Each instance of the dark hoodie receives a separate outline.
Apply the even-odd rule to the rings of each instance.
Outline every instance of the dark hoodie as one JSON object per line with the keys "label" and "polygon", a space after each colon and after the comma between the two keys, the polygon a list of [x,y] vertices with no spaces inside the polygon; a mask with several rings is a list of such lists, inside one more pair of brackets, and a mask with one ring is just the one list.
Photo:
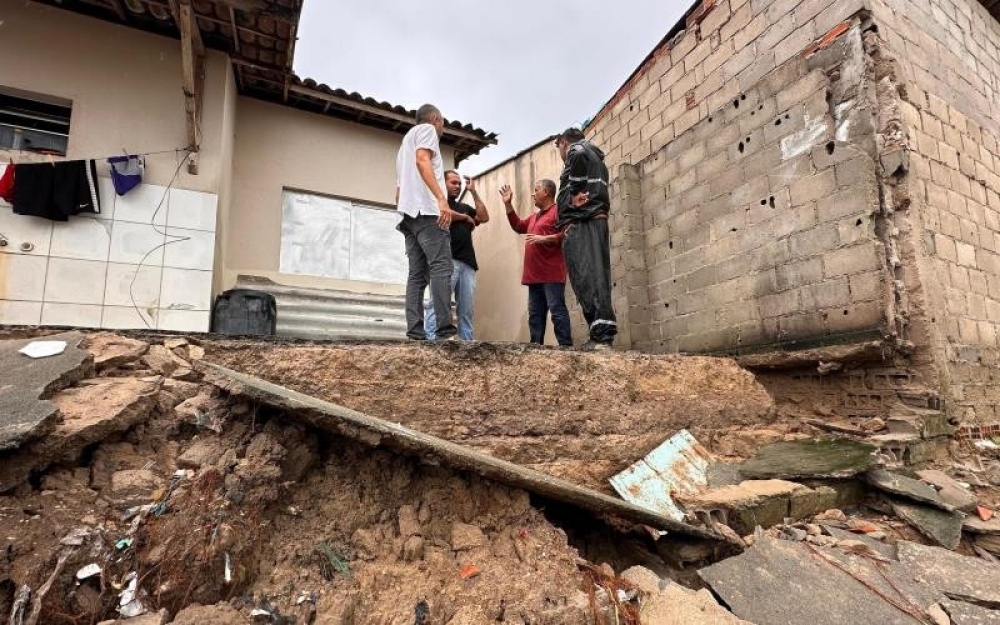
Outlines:
{"label": "dark hoodie", "polygon": [[[608,184],[609,179],[608,170],[604,162],[604,152],[585,139],[570,146],[564,168],[560,176],[560,189],[557,197],[558,213],[558,227],[564,227],[572,222],[589,220],[598,215],[608,215],[610,208]],[[582,191],[589,191],[589,201],[584,207],[574,208],[571,204],[571,196]]]}

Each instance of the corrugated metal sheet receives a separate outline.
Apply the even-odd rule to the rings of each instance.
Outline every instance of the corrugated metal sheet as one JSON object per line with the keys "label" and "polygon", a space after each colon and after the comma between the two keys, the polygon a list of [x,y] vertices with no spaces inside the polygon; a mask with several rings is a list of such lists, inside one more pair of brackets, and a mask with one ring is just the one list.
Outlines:
{"label": "corrugated metal sheet", "polygon": [[707,471],[712,455],[686,430],[681,430],[646,456],[625,470],[610,479],[612,486],[625,500],[678,521],[684,520],[684,513],[674,501],[674,495],[694,494],[704,491],[709,483]]}
{"label": "corrugated metal sheet", "polygon": [[275,297],[277,304],[277,335],[287,337],[320,340],[369,339],[405,339],[406,326],[405,317],[405,298],[401,296],[376,295],[341,291],[284,286],[267,280],[259,280],[241,276],[236,288],[253,289],[269,293]]}

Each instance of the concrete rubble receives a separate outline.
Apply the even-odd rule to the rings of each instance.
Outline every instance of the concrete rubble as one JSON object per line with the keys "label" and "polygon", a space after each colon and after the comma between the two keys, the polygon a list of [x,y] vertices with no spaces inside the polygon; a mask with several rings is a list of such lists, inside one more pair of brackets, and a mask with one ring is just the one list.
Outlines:
{"label": "concrete rubble", "polygon": [[[48,358],[55,387],[17,405],[29,412],[41,400],[53,405],[44,436],[24,437],[0,454],[0,526],[9,558],[0,564],[0,614],[69,615],[88,622],[171,623],[593,623],[699,623],[992,622],[1000,613],[996,588],[1000,540],[993,458],[986,452],[948,464],[901,462],[871,440],[877,429],[828,428],[820,439],[811,423],[780,422],[756,394],[756,382],[725,361],[587,354],[465,346],[277,347],[285,361],[256,346],[243,353],[229,342],[171,336],[82,333],[69,338],[66,353]],[[373,400],[363,377],[392,384],[413,367],[480,368],[509,380],[522,357],[536,369],[551,356],[554,368],[582,364],[603,371],[644,369],[650,374],[631,397],[640,426],[625,417],[594,423],[588,406],[564,406],[549,397],[563,387],[554,382],[523,402],[488,380],[469,397],[478,417],[446,416],[446,405],[432,403],[421,418],[418,407],[431,396],[417,389],[415,402]],[[652,439],[654,397],[678,397],[676,385],[705,390],[706,404],[684,399],[695,418],[681,427],[657,425]],[[666,495],[677,516],[641,506],[656,499],[630,494],[633,484]],[[638,465],[650,469],[616,497],[607,479]],[[757,416],[730,431],[720,427],[749,397]],[[313,364],[336,356],[339,380],[321,385]],[[568,480],[583,463],[589,449],[598,465]],[[487,391],[503,408],[491,423]],[[465,407],[465,391],[454,391],[452,404]],[[0,342],[0,354],[26,341]],[[268,372],[290,387],[259,377]]]}

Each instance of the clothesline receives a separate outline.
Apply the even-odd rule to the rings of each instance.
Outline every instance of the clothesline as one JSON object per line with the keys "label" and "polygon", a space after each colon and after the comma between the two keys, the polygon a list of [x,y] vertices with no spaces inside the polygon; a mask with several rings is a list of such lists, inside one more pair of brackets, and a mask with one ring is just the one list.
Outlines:
{"label": "clothesline", "polygon": [[[145,157],[169,154],[189,154],[194,151],[189,147],[171,149],[146,152],[132,153],[125,153],[125,152],[102,156],[92,157],[76,157],[72,158],[60,157],[54,157],[53,155],[35,154],[35,156],[44,157],[55,162],[63,162],[83,160],[85,161],[90,160],[98,161],[117,156],[138,156]],[[6,161],[0,160],[0,165],[14,165],[19,164],[12,160]],[[40,161],[33,160],[22,164],[32,164]]]}

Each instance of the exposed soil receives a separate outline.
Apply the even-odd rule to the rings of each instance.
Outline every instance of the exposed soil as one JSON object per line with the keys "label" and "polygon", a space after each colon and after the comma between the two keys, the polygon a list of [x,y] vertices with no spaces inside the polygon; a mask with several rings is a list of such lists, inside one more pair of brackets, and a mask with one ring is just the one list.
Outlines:
{"label": "exposed soil", "polygon": [[511,345],[445,343],[441,345],[350,345],[274,346],[249,343],[221,342],[205,346],[210,360],[306,394],[404,425],[596,489],[609,491],[608,479],[685,427],[712,451],[736,451],[747,438],[746,432],[775,422],[772,399],[752,375],[730,360],[704,357],[652,356],[633,353],[585,353]]}

